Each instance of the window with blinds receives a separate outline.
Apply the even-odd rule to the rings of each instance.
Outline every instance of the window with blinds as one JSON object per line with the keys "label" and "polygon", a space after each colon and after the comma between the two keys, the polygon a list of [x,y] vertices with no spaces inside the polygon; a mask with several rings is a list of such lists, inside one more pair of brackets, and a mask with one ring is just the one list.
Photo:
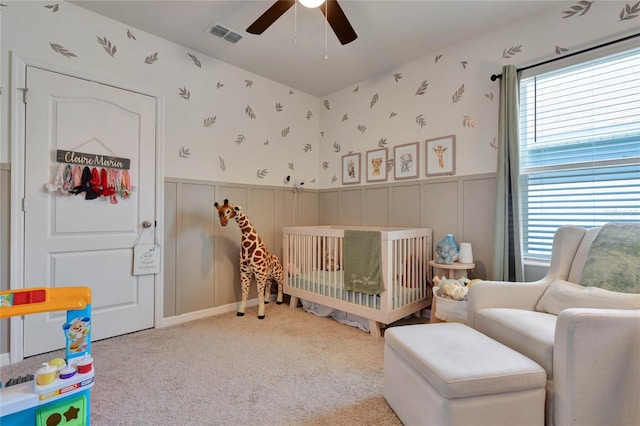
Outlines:
{"label": "window with blinds", "polygon": [[550,259],[553,235],[558,227],[564,224],[573,224],[588,227],[600,226],[607,222],[640,222],[640,47],[550,72],[521,79],[520,86],[520,182],[522,197],[523,251],[525,258]]}

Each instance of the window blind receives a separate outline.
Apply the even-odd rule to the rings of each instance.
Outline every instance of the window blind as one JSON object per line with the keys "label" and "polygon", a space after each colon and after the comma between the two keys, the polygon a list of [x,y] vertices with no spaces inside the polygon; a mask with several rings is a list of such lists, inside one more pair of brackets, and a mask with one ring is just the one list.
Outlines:
{"label": "window blind", "polygon": [[550,257],[553,236],[558,227],[564,224],[574,224],[588,227],[599,226],[608,222],[640,222],[640,77],[640,47],[575,65],[522,79],[520,85],[520,185],[522,197],[523,251],[525,257],[546,259]]}

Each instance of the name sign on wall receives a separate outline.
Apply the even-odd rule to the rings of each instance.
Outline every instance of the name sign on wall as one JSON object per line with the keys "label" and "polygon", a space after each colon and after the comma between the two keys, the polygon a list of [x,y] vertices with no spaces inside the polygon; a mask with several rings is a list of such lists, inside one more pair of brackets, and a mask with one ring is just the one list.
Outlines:
{"label": "name sign on wall", "polygon": [[75,151],[57,150],[57,162],[71,164],[90,166],[94,167],[115,168],[128,170],[130,167],[130,159],[104,155],[84,153]]}

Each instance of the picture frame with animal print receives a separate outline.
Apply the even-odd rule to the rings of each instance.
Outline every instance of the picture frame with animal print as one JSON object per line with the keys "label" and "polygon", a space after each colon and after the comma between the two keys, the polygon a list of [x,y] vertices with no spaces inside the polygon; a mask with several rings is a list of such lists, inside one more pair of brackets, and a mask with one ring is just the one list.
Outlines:
{"label": "picture frame with animal print", "polygon": [[456,135],[449,135],[441,137],[426,140],[426,177],[445,175],[453,175],[456,171]]}
{"label": "picture frame with animal print", "polygon": [[388,148],[381,148],[379,149],[371,150],[366,152],[366,167],[367,173],[366,178],[367,182],[380,182],[387,181],[388,177],[387,171],[388,153]]}
{"label": "picture frame with animal print", "polygon": [[342,183],[346,185],[347,184],[356,184],[360,183],[361,177],[361,153],[353,153],[352,154],[342,155]]}
{"label": "picture frame with animal print", "polygon": [[400,145],[394,147],[394,179],[398,180],[416,178],[419,176],[419,141],[411,143]]}

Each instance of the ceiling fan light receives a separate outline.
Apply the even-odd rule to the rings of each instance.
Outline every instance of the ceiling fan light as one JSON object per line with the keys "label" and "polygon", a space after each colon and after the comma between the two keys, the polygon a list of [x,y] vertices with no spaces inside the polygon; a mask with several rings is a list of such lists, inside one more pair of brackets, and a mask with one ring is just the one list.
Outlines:
{"label": "ceiling fan light", "polygon": [[318,7],[323,4],[325,0],[299,0],[300,3],[304,6],[308,8],[314,8]]}

